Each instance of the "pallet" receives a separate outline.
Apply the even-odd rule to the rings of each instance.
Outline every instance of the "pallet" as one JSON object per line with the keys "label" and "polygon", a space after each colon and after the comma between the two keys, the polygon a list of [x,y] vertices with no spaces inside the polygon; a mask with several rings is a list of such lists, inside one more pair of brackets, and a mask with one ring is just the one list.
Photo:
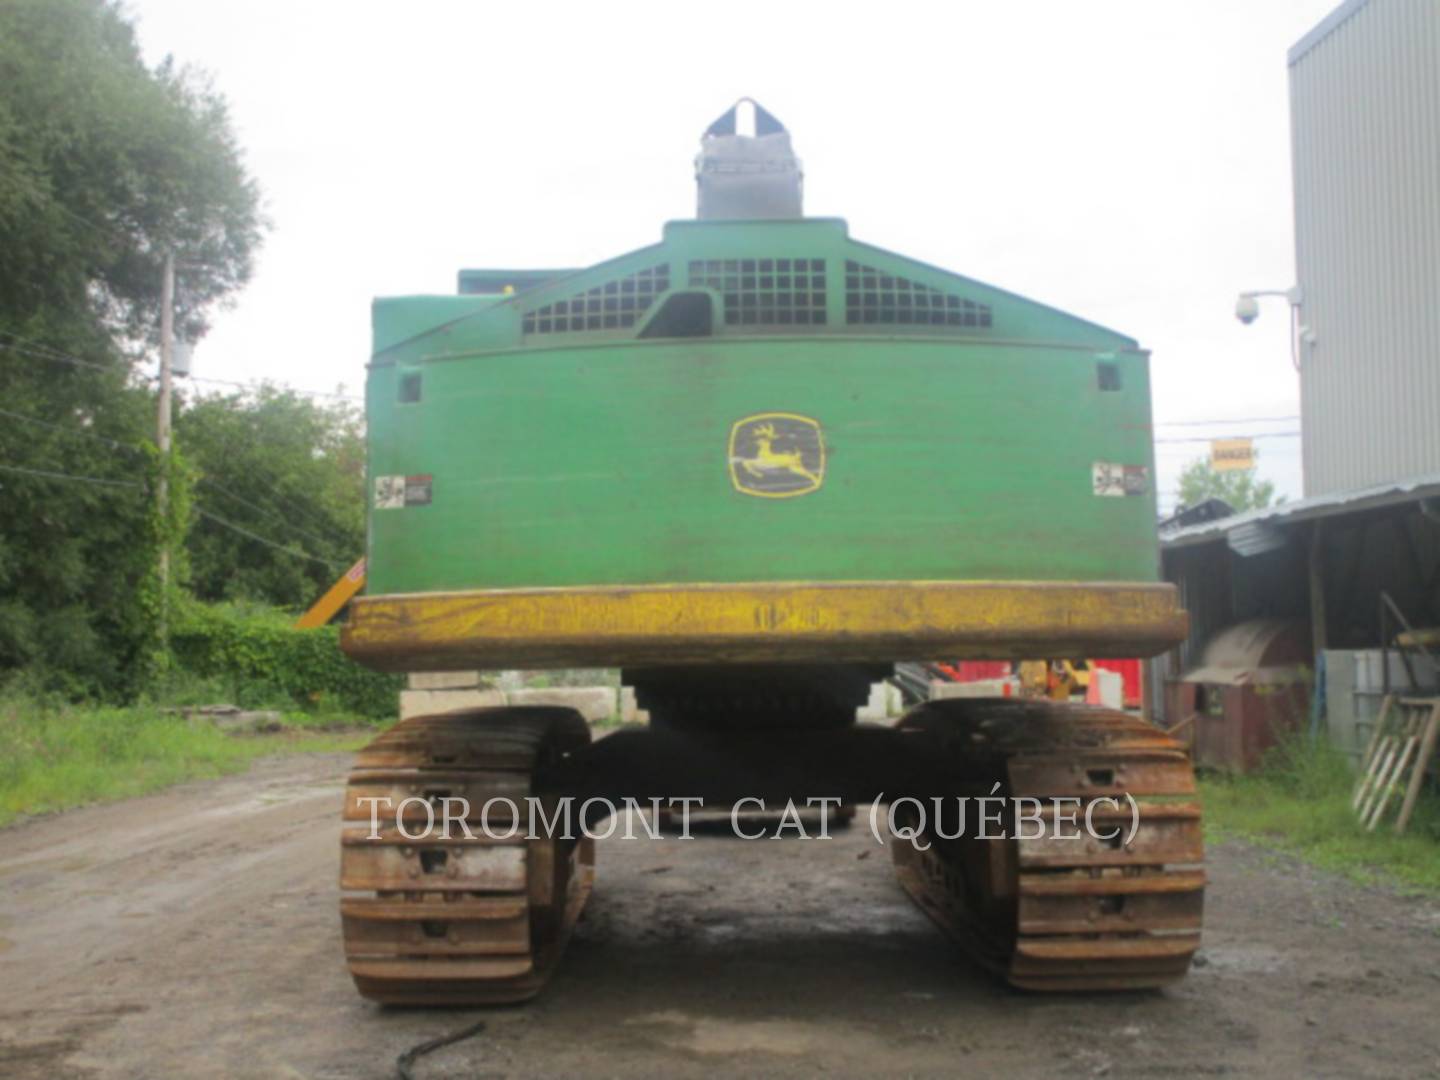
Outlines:
{"label": "pallet", "polygon": [[1387,694],[1361,763],[1359,780],[1352,798],[1352,807],[1368,832],[1376,829],[1397,793],[1405,791],[1393,828],[1396,835],[1404,832],[1414,811],[1440,732],[1440,698],[1402,698]]}

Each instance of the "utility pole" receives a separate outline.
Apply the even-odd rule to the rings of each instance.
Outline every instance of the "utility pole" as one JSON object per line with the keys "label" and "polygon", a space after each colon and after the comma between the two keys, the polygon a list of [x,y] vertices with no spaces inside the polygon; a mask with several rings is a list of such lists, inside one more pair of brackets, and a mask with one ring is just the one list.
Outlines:
{"label": "utility pole", "polygon": [[[174,268],[173,252],[167,251],[164,260],[161,305],[160,384],[157,420],[157,446],[161,455],[161,472],[157,490],[157,507],[163,524],[168,512],[168,475],[171,447],[171,371],[173,348]],[[159,575],[161,590],[160,630],[162,642],[168,640],[168,589],[170,573],[170,556],[168,534],[161,545],[159,556]]]}

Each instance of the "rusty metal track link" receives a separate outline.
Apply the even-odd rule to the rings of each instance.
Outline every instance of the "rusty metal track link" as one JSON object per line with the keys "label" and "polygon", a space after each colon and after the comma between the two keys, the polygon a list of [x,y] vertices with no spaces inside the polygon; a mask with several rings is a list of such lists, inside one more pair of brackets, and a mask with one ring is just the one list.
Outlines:
{"label": "rusty metal track link", "polygon": [[[341,846],[341,914],[346,960],[361,995],[386,1004],[439,1006],[512,1003],[533,997],[546,983],[588,896],[593,879],[593,842],[527,837],[528,820],[514,821],[510,804],[523,812],[530,795],[546,800],[545,773],[590,742],[588,729],[578,712],[554,708],[496,708],[404,720],[359,751],[346,791]],[[487,830],[481,830],[481,819],[491,799]],[[378,806],[378,829],[372,830],[372,805]],[[491,839],[509,832],[516,825],[513,839]],[[447,798],[452,820],[444,828]]]}
{"label": "rusty metal track link", "polygon": [[[1048,834],[1041,839],[945,840],[930,835],[929,852],[892,838],[891,847],[899,879],[922,909],[984,965],[1018,988],[1039,991],[1143,990],[1163,986],[1184,977],[1199,942],[1205,881],[1200,816],[1191,764],[1180,746],[1141,720],[1117,711],[1044,702],[978,700],[929,703],[911,712],[900,724],[903,730],[923,732],[941,745],[963,784],[1001,782],[1005,796],[1030,796],[1050,805],[1045,821],[1053,821],[1054,799],[1079,799],[1081,808],[1104,796],[1135,796],[1140,822],[1132,840],[1060,839]],[[1093,813],[1097,833],[1131,826],[1128,806],[1117,812],[1100,802]]]}

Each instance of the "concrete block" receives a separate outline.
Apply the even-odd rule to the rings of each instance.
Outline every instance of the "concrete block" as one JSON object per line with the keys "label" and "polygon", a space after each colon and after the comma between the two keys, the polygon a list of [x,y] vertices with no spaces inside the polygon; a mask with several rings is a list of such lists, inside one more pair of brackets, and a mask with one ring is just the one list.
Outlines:
{"label": "concrete block", "polygon": [[218,729],[230,733],[268,733],[284,730],[284,718],[282,712],[270,710],[247,711],[231,704],[215,704],[161,710],[165,713],[182,716],[191,723],[200,720],[208,722]]}
{"label": "concrete block", "polygon": [[402,720],[413,716],[434,715],[476,708],[502,706],[506,704],[506,695],[498,690],[474,688],[470,689],[431,690],[410,689],[400,692],[400,716]]}
{"label": "concrete block", "polygon": [[510,705],[549,705],[573,708],[593,724],[607,721],[615,715],[617,708],[617,695],[615,689],[610,687],[560,687],[543,689],[535,688],[510,691],[505,695]]}
{"label": "concrete block", "polygon": [[857,710],[857,720],[861,722],[884,722],[903,712],[903,699],[898,688],[888,682],[881,682],[871,685],[869,698],[866,704]]}
{"label": "concrete block", "polygon": [[930,687],[930,700],[941,700],[965,698],[1009,697],[1018,695],[1018,680],[1012,676],[1003,678],[980,680],[969,682],[951,682],[939,680],[932,681]]}
{"label": "concrete block", "polygon": [[484,684],[479,671],[446,671],[444,672],[411,672],[408,676],[408,689],[413,690],[444,690],[481,688]]}
{"label": "concrete block", "polygon": [[629,724],[648,725],[649,721],[648,711],[639,709],[633,686],[622,686],[620,690],[619,706],[620,720],[621,724]]}

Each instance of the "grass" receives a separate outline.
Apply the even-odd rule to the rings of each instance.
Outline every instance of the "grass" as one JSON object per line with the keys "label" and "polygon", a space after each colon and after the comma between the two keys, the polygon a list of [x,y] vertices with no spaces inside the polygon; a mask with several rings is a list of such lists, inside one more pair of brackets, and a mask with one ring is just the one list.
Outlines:
{"label": "grass", "polygon": [[1396,837],[1391,828],[1399,799],[1394,797],[1387,821],[1366,833],[1349,805],[1356,778],[1348,757],[1328,743],[1299,737],[1272,750],[1261,771],[1247,776],[1204,776],[1201,780],[1208,840],[1219,840],[1231,836],[1258,841],[1295,855],[1312,864],[1360,882],[1397,885],[1407,892],[1440,895],[1440,800],[1432,791],[1423,796],[1405,834]]}
{"label": "grass", "polygon": [[331,712],[318,714],[286,713],[279,732],[254,735],[228,734],[202,719],[191,721],[150,704],[127,708],[72,706],[26,695],[0,696],[0,827],[21,815],[46,813],[95,802],[141,795],[190,779],[211,778],[243,771],[255,758],[280,753],[353,750],[368,740],[373,732],[354,729],[367,721]]}

